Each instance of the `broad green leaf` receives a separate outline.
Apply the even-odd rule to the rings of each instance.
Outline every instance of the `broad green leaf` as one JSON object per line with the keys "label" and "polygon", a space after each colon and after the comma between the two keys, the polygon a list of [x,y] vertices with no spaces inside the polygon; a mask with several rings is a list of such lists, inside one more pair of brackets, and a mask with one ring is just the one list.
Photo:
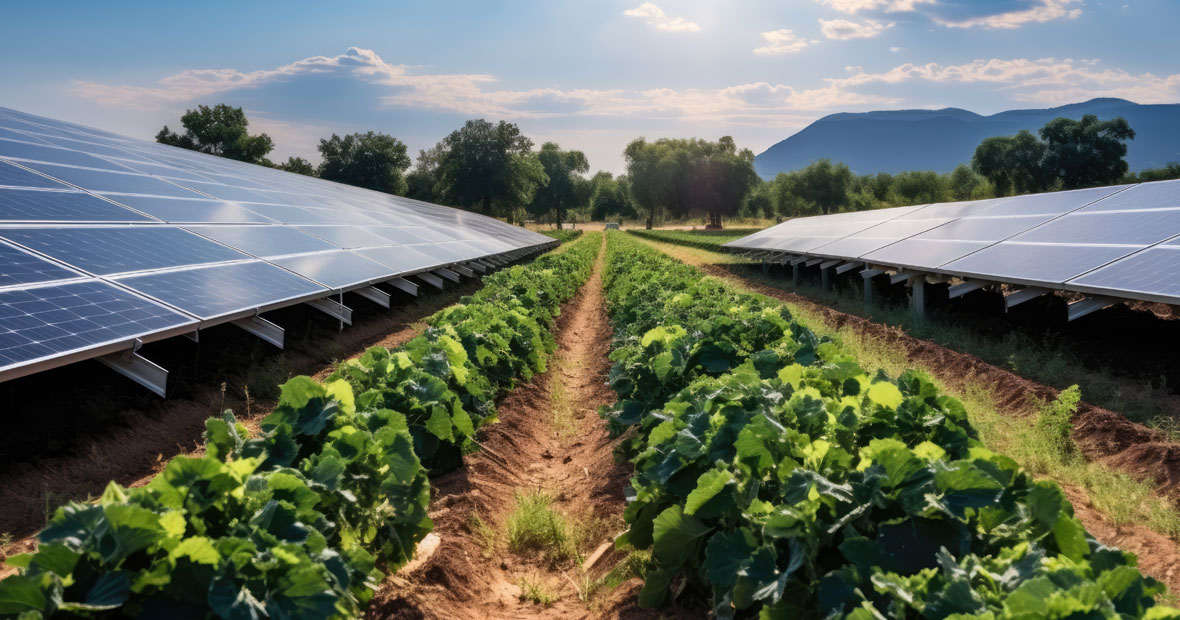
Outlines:
{"label": "broad green leaf", "polygon": [[219,553],[210,539],[200,536],[195,536],[184,539],[169,553],[169,557],[173,560],[184,557],[195,563],[211,565],[217,565],[221,558]]}
{"label": "broad green leaf", "polygon": [[712,529],[691,516],[684,514],[680,506],[672,506],[660,513],[653,522],[653,556],[663,568],[674,570],[682,566],[694,550],[694,545]]}
{"label": "broad green leaf", "polygon": [[900,391],[894,384],[887,382],[878,382],[872,384],[867,391],[867,396],[869,400],[887,409],[894,409],[902,403],[904,399]]}
{"label": "broad green leaf", "polygon": [[1077,519],[1068,516],[1062,515],[1052,529],[1054,540],[1063,555],[1077,562],[1081,562],[1089,553],[1089,546],[1085,534],[1085,530]]}
{"label": "broad green leaf", "polygon": [[0,581],[0,614],[15,616],[27,611],[38,611],[48,614],[52,611],[49,607],[49,597],[46,586],[51,580],[50,575],[45,574],[38,576],[13,575]]}
{"label": "broad green leaf", "polygon": [[426,421],[426,428],[435,436],[444,441],[451,442],[455,441],[452,429],[453,422],[451,417],[447,412],[445,408],[440,405],[435,405],[432,409],[431,417]]}
{"label": "broad green leaf", "polygon": [[684,514],[689,515],[695,514],[698,509],[718,494],[730,483],[734,480],[733,474],[727,470],[720,470],[714,469],[702,474],[698,480],[696,488],[688,496],[685,503]]}

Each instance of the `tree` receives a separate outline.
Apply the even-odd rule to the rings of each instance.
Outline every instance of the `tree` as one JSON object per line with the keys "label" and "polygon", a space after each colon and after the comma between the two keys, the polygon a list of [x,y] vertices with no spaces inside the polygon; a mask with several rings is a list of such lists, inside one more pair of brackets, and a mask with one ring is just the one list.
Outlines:
{"label": "tree", "polygon": [[934,171],[906,171],[894,175],[894,183],[893,190],[897,198],[897,205],[909,205],[934,203],[948,201],[950,194],[943,177]]}
{"label": "tree", "polygon": [[156,136],[157,142],[240,161],[257,164],[266,164],[265,156],[273,149],[273,142],[265,133],[254,136],[248,134],[248,120],[242,108],[235,108],[225,104],[219,104],[212,107],[201,105],[196,109],[187,110],[180,120],[185,130],[181,135],[164,126]]}
{"label": "tree", "polygon": [[1176,162],[1169,162],[1164,167],[1152,169],[1147,169],[1140,171],[1137,175],[1133,174],[1128,175],[1127,182],[1143,182],[1169,180],[1180,178],[1180,163]]}
{"label": "tree", "polygon": [[849,167],[845,163],[833,164],[830,160],[823,158],[800,170],[789,189],[795,194],[811,204],[822,214],[828,214],[836,212],[847,205],[853,176]]}
{"label": "tree", "polygon": [[308,161],[300,157],[289,157],[287,162],[274,166],[278,169],[308,176],[317,176],[316,168]]}
{"label": "tree", "polygon": [[716,142],[698,139],[661,139],[651,143],[641,138],[630,143],[624,152],[633,197],[637,205],[647,213],[647,227],[651,229],[658,213],[665,212],[677,217],[708,215],[710,226],[720,227],[722,216],[737,213],[745,197],[759,180],[753,169],[753,153],[747,149],[738,150],[732,138],[724,137]]}
{"label": "tree", "polygon": [[681,146],[690,149],[690,160],[687,166],[687,182],[690,189],[689,202],[692,211],[706,213],[709,219],[708,228],[722,228],[722,216],[736,214],[747,196],[760,181],[753,167],[754,153],[748,149],[738,150],[732,137],[724,136],[716,144],[697,139]]}
{"label": "tree", "polygon": [[1124,118],[1118,117],[1105,121],[1099,121],[1096,115],[1087,114],[1079,121],[1061,117],[1054,119],[1041,128],[1039,133],[1046,146],[1045,160],[1043,164],[1046,174],[1061,180],[1063,189],[1072,189],[1117,183],[1127,173],[1128,165],[1124,158],[1127,153],[1126,141],[1134,139],[1135,133]]}
{"label": "tree", "polygon": [[966,165],[960,164],[950,173],[948,181],[950,193],[954,200],[963,201],[981,197],[979,194],[985,190],[986,180]]}
{"label": "tree", "polygon": [[439,170],[442,160],[443,152],[442,145],[440,144],[427,150],[419,150],[419,155],[413,169],[407,176],[407,197],[428,202],[440,202],[439,191]]}
{"label": "tree", "polygon": [[632,199],[629,178],[625,175],[621,175],[615,179],[610,172],[600,171],[589,181],[592,188],[590,203],[590,216],[593,221],[606,221],[612,218],[620,219],[640,217]]}
{"label": "tree", "polygon": [[370,131],[364,134],[356,133],[341,137],[335,134],[328,139],[322,139],[318,148],[323,158],[319,171],[320,178],[388,193],[401,195],[406,192],[406,183],[403,173],[411,164],[405,144],[390,135]]}
{"label": "tree", "polygon": [[589,198],[591,186],[581,175],[589,171],[588,161],[583,152],[574,150],[564,152],[555,142],[545,142],[537,156],[547,178],[547,182],[536,189],[528,210],[537,220],[550,215],[560,230],[568,211],[586,203]]}
{"label": "tree", "polygon": [[503,214],[513,223],[521,209],[529,203],[535,190],[546,182],[546,175],[540,161],[531,151],[533,142],[523,135],[515,124],[500,121],[495,124],[482,119],[467,121],[463,127],[451,133],[440,143],[441,157],[438,169],[439,195],[450,204],[467,208],[476,208],[486,215]]}
{"label": "tree", "polygon": [[1043,163],[1046,146],[1027,130],[1022,130],[1014,136],[991,137],[983,140],[976,150],[972,160],[972,167],[995,186],[997,195],[1021,194],[1046,190],[1052,183],[1051,175],[1047,173]]}

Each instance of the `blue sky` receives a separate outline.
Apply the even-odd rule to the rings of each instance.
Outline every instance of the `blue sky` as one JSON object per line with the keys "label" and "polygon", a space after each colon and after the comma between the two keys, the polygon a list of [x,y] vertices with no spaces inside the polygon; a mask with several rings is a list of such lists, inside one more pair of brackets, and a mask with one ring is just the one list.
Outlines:
{"label": "blue sky", "polygon": [[655,0],[421,1],[417,2],[7,2],[0,27],[0,105],[146,138],[196,104],[226,102],[246,108],[254,128],[275,138],[274,158],[297,154],[315,160],[317,139],[336,133],[374,129],[398,136],[417,154],[472,117],[515,121],[538,143],[549,140],[586,151],[593,169],[622,170],[622,149],[633,137],[733,137],[757,153],[827,113],[878,109],[960,107],[987,114],[1018,107],[1045,107],[1113,95],[1142,103],[1180,103],[1179,1],[1169,0]]}

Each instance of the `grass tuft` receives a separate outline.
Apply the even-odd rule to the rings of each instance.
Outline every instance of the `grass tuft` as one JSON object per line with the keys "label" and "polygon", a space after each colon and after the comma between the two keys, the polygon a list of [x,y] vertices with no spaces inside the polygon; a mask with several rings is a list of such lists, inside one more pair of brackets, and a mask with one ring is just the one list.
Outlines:
{"label": "grass tuft", "polygon": [[517,584],[521,591],[519,597],[521,601],[527,601],[544,606],[549,606],[561,598],[558,593],[544,584],[539,578],[533,575],[526,575],[519,579]]}
{"label": "grass tuft", "polygon": [[543,491],[538,490],[516,495],[516,507],[507,520],[507,537],[509,549],[515,553],[540,555],[556,563],[576,559],[578,554],[567,518],[552,507],[553,497]]}

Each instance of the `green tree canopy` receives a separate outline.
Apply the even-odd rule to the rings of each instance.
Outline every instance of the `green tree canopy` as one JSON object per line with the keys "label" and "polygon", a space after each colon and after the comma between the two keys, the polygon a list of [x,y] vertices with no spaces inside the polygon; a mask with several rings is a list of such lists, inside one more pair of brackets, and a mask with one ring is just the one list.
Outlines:
{"label": "green tree canopy", "polygon": [[301,157],[289,157],[286,162],[278,164],[276,168],[289,172],[310,176],[317,176],[317,171],[315,166],[305,159]]}
{"label": "green tree canopy", "polygon": [[720,227],[722,216],[736,214],[748,193],[756,186],[758,179],[753,167],[754,154],[747,149],[738,150],[732,138],[727,136],[715,142],[699,139],[661,139],[651,143],[641,138],[630,143],[624,152],[633,197],[637,205],[647,213],[647,226],[651,228],[658,213],[664,212],[681,217],[707,215],[711,226]]}
{"label": "green tree canopy", "polygon": [[589,170],[588,160],[583,152],[574,150],[564,151],[554,142],[545,142],[537,156],[548,181],[538,187],[527,210],[538,220],[547,217],[551,217],[559,230],[566,218],[567,212],[588,202],[592,187],[582,175]]}
{"label": "green tree canopy", "polygon": [[438,194],[448,204],[468,208],[475,208],[487,215],[505,215],[511,223],[515,221],[521,209],[528,204],[537,188],[547,182],[542,164],[531,150],[533,143],[514,124],[503,121],[494,124],[482,119],[466,121],[464,126],[448,135],[440,144],[439,164],[437,168]]}
{"label": "green tree canopy", "polygon": [[621,175],[616,178],[610,172],[600,171],[591,180],[592,193],[590,201],[591,209],[590,215],[593,220],[604,221],[613,218],[623,219],[640,217],[632,198],[629,178],[625,175]]}
{"label": "green tree canopy", "polygon": [[429,202],[440,202],[439,189],[439,168],[442,162],[443,150],[442,145],[440,144],[429,149],[419,150],[419,154],[414,167],[407,176],[407,197]]}
{"label": "green tree canopy", "polygon": [[797,176],[787,189],[821,213],[827,214],[836,212],[848,204],[853,175],[849,167],[844,163],[834,164],[824,157],[799,171]]}
{"label": "green tree canopy", "polygon": [[363,134],[357,133],[341,136],[334,134],[328,139],[322,139],[318,147],[323,159],[319,169],[320,178],[383,192],[401,195],[406,192],[406,183],[403,173],[411,164],[405,144],[390,135],[370,131]]}
{"label": "green tree canopy", "polygon": [[240,161],[264,165],[270,163],[264,158],[273,148],[273,142],[265,133],[252,136],[248,133],[248,120],[242,108],[221,104],[211,107],[200,104],[197,109],[190,109],[180,118],[185,132],[177,134],[165,126],[156,135],[157,142]]}
{"label": "green tree canopy", "polygon": [[1079,121],[1059,117],[1046,124],[1039,133],[1046,146],[1045,158],[1043,165],[1046,175],[1060,180],[1064,189],[1072,189],[1117,183],[1128,172],[1126,141],[1134,139],[1135,133],[1124,118],[1118,117],[1105,121],[1099,121],[1096,115],[1087,114]]}

